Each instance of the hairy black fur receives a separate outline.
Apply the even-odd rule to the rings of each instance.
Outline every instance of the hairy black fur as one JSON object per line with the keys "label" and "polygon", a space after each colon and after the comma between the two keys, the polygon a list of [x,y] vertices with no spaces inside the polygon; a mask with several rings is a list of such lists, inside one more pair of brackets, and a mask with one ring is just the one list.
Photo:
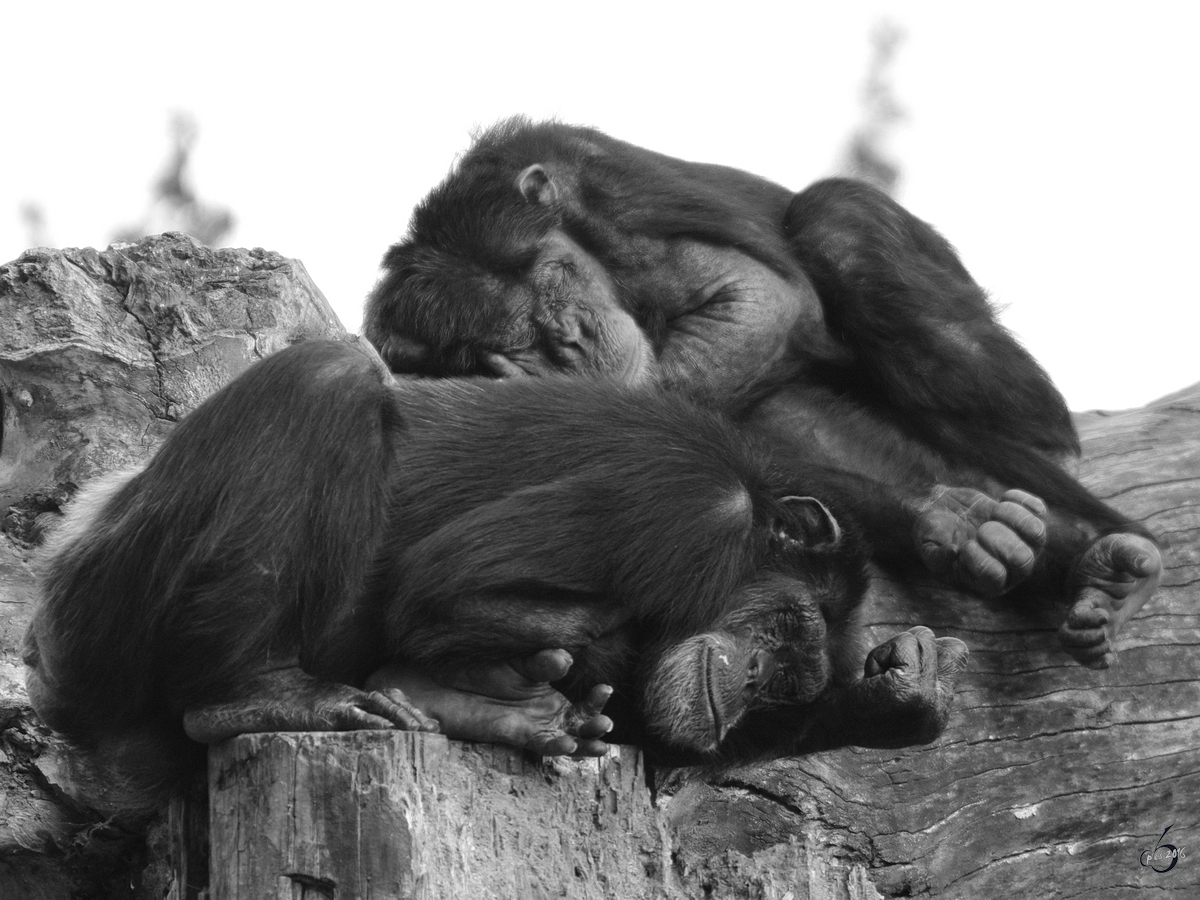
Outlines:
{"label": "hairy black fur", "polygon": [[[867,183],[827,178],[799,193],[737,169],[676,159],[617,140],[594,129],[514,117],[481,134],[453,171],[416,209],[407,236],[384,257],[384,275],[368,301],[363,332],[398,369],[447,375],[488,372],[482,354],[536,342],[537,334],[513,340],[531,301],[530,270],[540,241],[558,228],[598,259],[616,286],[619,300],[661,355],[697,309],[665,311],[660,284],[653,276],[653,250],[680,239],[733,249],[800,285],[812,284],[822,309],[821,325],[808,318],[787,334],[788,353],[725,396],[706,397],[751,427],[766,426],[786,441],[781,421],[821,415],[819,427],[805,424],[794,443],[803,457],[819,429],[840,447],[877,440],[898,448],[895,465],[880,453],[855,470],[873,484],[884,483],[916,503],[937,483],[973,485],[990,494],[1014,487],[1042,496],[1053,508],[1052,566],[1060,575],[1096,536],[1122,530],[1151,537],[1146,530],[1095,498],[1060,466],[1080,449],[1065,401],[1038,364],[997,320],[985,293],[938,232]],[[732,329],[695,358],[691,381],[703,382],[706,372],[754,355],[753,342],[769,345],[775,336]],[[523,170],[540,165],[559,190],[552,202],[531,202],[516,188]],[[864,416],[877,436],[864,438],[857,421]],[[670,382],[687,391],[687,371]]]}
{"label": "hairy black fur", "polygon": [[[237,698],[251,675],[293,658],[316,679],[356,685],[384,662],[401,659],[439,670],[564,646],[576,657],[572,684],[612,683],[631,698],[644,658],[720,623],[769,584],[779,607],[801,604],[847,636],[865,586],[865,554],[853,511],[842,506],[838,474],[816,458],[810,466],[777,463],[767,448],[738,434],[727,420],[670,396],[606,383],[553,380],[392,383],[360,352],[343,344],[314,342],[280,352],[216,393],[179,427],[144,471],[110,478],[63,528],[45,565],[44,594],[27,637],[30,697],[45,721],[126,777],[147,785],[174,777],[185,760],[181,715],[192,706]],[[840,523],[840,541],[782,552],[772,529],[804,530],[779,498],[818,494]],[[828,652],[861,658],[849,635]]]}
{"label": "hairy black fur", "polygon": [[[481,135],[450,176],[414,210],[408,239],[391,247],[384,259],[385,276],[367,303],[363,334],[380,347],[386,334],[416,337],[436,350],[438,360],[430,366],[445,374],[480,374],[477,349],[491,345],[510,328],[513,293],[527,280],[538,242],[552,228],[562,228],[618,276],[640,262],[630,236],[665,238],[685,235],[721,246],[733,246],[785,275],[798,270],[780,226],[792,192],[765,179],[725,166],[687,162],[619,141],[599,131],[552,122],[532,123],[520,117],[501,122]],[[553,175],[563,183],[568,196],[563,206],[554,209],[528,203],[512,188],[518,175],[527,165],[553,160]],[[661,329],[654,297],[634,292],[627,298],[649,331]]]}

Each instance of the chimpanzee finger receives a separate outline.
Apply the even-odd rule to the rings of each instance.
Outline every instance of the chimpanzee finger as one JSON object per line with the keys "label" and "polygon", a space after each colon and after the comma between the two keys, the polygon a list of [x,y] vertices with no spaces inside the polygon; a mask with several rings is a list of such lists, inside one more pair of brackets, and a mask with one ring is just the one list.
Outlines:
{"label": "chimpanzee finger", "polygon": [[1108,610],[1098,604],[1086,602],[1075,603],[1068,612],[1064,625],[1069,628],[1077,630],[1096,629],[1103,628],[1109,621],[1110,615]]}
{"label": "chimpanzee finger", "polygon": [[883,674],[897,664],[895,660],[897,650],[896,645],[899,635],[874,648],[869,652],[864,665],[864,677],[869,678],[877,677]]}
{"label": "chimpanzee finger", "polygon": [[543,650],[526,657],[512,660],[509,664],[520,675],[533,684],[543,684],[559,680],[565,676],[574,662],[570,653],[564,649],[556,648]]}
{"label": "chimpanzee finger", "polygon": [[578,751],[579,743],[574,737],[559,732],[543,731],[534,735],[525,745],[525,749],[542,756],[570,756]]}
{"label": "chimpanzee finger", "polygon": [[614,723],[606,716],[601,715],[601,711],[613,693],[613,687],[603,684],[594,685],[585,699],[573,705],[567,712],[564,730],[571,734],[586,737],[598,737],[611,731]]}
{"label": "chimpanzee finger", "polygon": [[490,352],[482,354],[482,360],[495,376],[501,378],[525,376],[524,370],[499,353]]}
{"label": "chimpanzee finger", "polygon": [[1091,668],[1108,668],[1117,657],[1113,651],[1113,645],[1105,628],[1088,628],[1078,629],[1071,627],[1070,623],[1065,621],[1059,629],[1058,636],[1061,645],[1072,657],[1082,664]]}
{"label": "chimpanzee finger", "polygon": [[570,733],[579,738],[599,738],[611,732],[614,726],[613,722],[609,717],[602,715],[597,715],[582,721],[577,727],[569,729]]}
{"label": "chimpanzee finger", "polygon": [[375,715],[355,706],[344,705],[336,708],[328,718],[327,729],[338,731],[363,730],[391,730],[396,727],[394,723],[386,717]]}
{"label": "chimpanzee finger", "polygon": [[589,692],[586,698],[578,706],[579,712],[591,716],[599,715],[612,695],[614,690],[609,684],[596,684]]}
{"label": "chimpanzee finger", "polygon": [[1046,543],[1048,532],[1044,519],[1022,503],[1012,502],[1001,502],[993,513],[992,519],[1002,523],[1010,528],[1034,549],[1040,550]]}
{"label": "chimpanzee finger", "polygon": [[574,758],[586,758],[601,757],[607,755],[609,749],[609,745],[601,740],[581,740],[575,752],[570,755]]}
{"label": "chimpanzee finger", "polygon": [[955,638],[944,637],[936,639],[937,649],[937,674],[939,681],[945,681],[952,684],[965,669],[969,655],[969,649],[965,643]]}
{"label": "chimpanzee finger", "polygon": [[370,691],[358,703],[363,710],[388,720],[388,727],[398,727],[404,730],[431,733],[440,731],[439,723],[410,702],[399,688],[389,688],[382,691]]}
{"label": "chimpanzee finger", "polygon": [[1037,557],[1036,551],[1025,538],[1007,523],[996,521],[989,521],[980,526],[977,532],[977,540],[982,547],[1005,567],[1005,583],[1011,582],[1013,574],[1023,578],[1029,575],[1033,570]]}
{"label": "chimpanzee finger", "polygon": [[870,651],[864,665],[864,677],[869,678],[880,676],[892,669],[901,668],[919,659],[919,649],[916,635],[910,630],[897,635]]}
{"label": "chimpanzee finger", "polygon": [[974,540],[969,540],[962,545],[959,552],[959,566],[968,588],[987,595],[993,595],[1002,592],[1007,580],[1007,571],[1002,563],[996,559]]}
{"label": "chimpanzee finger", "polygon": [[1118,659],[1117,654],[1110,650],[1095,649],[1088,651],[1082,651],[1074,650],[1070,652],[1073,658],[1083,666],[1094,669],[1106,669],[1112,667]]}
{"label": "chimpanzee finger", "polygon": [[1107,647],[1109,642],[1107,633],[1104,628],[1073,628],[1064,623],[1058,631],[1060,641],[1064,647],[1070,648],[1073,655],[1088,648],[1097,648],[1103,646]]}
{"label": "chimpanzee finger", "polygon": [[924,626],[917,626],[911,628],[909,632],[915,639],[915,654],[916,672],[921,675],[933,679],[936,675],[936,663],[938,659],[938,648],[937,639],[932,630]]}
{"label": "chimpanzee finger", "polygon": [[1002,503],[1006,502],[1018,504],[1031,512],[1039,518],[1044,518],[1048,512],[1048,508],[1042,498],[1020,489],[1010,489],[1001,494],[1000,499]]}

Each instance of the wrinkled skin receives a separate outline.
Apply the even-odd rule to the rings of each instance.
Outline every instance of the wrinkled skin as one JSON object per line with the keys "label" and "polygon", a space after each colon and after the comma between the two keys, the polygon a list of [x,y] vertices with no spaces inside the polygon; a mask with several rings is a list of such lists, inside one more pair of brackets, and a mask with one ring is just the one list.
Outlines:
{"label": "wrinkled skin", "polygon": [[602,738],[612,730],[613,722],[601,712],[613,689],[606,685],[595,685],[583,700],[574,704],[550,685],[566,677],[574,660],[564,649],[542,651],[529,657],[505,663],[468,666],[439,681],[420,668],[394,662],[372,673],[365,686],[387,695],[400,696],[440,724],[441,733],[458,740],[509,744],[543,756],[603,756],[609,748]]}

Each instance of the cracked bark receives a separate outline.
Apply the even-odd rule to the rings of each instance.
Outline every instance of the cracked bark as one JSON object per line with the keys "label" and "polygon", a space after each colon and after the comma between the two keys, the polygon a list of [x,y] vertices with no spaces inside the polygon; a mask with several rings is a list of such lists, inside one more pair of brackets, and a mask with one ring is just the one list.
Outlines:
{"label": "cracked bark", "polygon": [[10,396],[26,391],[33,402],[17,416],[16,403],[6,406],[0,473],[0,510],[15,504],[31,492],[62,483],[75,483],[147,459],[176,421],[251,362],[300,339],[345,334],[335,315],[300,263],[262,250],[209,250],[183,235],[168,235],[100,250],[32,250],[0,269],[0,389]]}
{"label": "cracked bark", "polygon": [[[321,839],[297,844],[276,870],[294,896],[343,895],[370,865],[396,866],[402,834],[417,836],[426,896],[821,898],[1048,896],[1124,897],[1135,886],[1190,899],[1200,883],[1200,610],[1200,384],[1141,409],[1078,416],[1085,454],[1079,475],[1090,487],[1170,540],[1160,593],[1125,627],[1118,667],[1100,674],[1078,667],[1056,649],[1054,614],[879,582],[869,606],[876,639],[917,623],[965,640],[973,650],[949,729],[935,745],[895,751],[842,750],[736,769],[710,778],[689,771],[657,773],[652,790],[618,757],[625,774],[543,768],[506,749],[447,745],[441,737],[339,735],[313,739],[306,777],[337,787],[320,796]],[[177,235],[103,251],[34,251],[0,270],[0,504],[36,512],[61,495],[62,487],[147,458],[180,415],[255,359],[299,338],[337,333],[336,319],[299,264],[262,251],[209,251]],[[18,650],[34,588],[27,547],[5,535],[0,538],[0,895],[43,900],[72,896],[163,896],[165,849],[146,853],[140,837],[74,808],[59,794],[54,743],[26,708]],[[255,822],[275,821],[295,837],[304,820],[302,778],[267,779],[259,802],[249,793],[212,819],[220,828],[245,815],[240,840],[265,833]],[[1170,824],[1169,841],[1187,854],[1169,873],[1138,864]],[[155,839],[162,845],[178,828],[159,824]],[[364,753],[365,744],[383,739],[391,748]],[[248,770],[237,769],[225,783],[231,790]],[[359,773],[350,791],[337,772]]]}

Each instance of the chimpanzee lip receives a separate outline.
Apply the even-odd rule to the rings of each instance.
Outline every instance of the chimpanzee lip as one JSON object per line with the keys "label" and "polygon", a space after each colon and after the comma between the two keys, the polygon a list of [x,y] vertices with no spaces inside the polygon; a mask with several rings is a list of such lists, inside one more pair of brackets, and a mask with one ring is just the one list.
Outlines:
{"label": "chimpanzee lip", "polygon": [[705,681],[705,692],[709,707],[709,714],[712,724],[713,733],[712,738],[712,749],[716,749],[720,742],[722,731],[722,724],[718,706],[713,687],[713,656],[715,649],[710,642],[706,649],[702,674]]}

